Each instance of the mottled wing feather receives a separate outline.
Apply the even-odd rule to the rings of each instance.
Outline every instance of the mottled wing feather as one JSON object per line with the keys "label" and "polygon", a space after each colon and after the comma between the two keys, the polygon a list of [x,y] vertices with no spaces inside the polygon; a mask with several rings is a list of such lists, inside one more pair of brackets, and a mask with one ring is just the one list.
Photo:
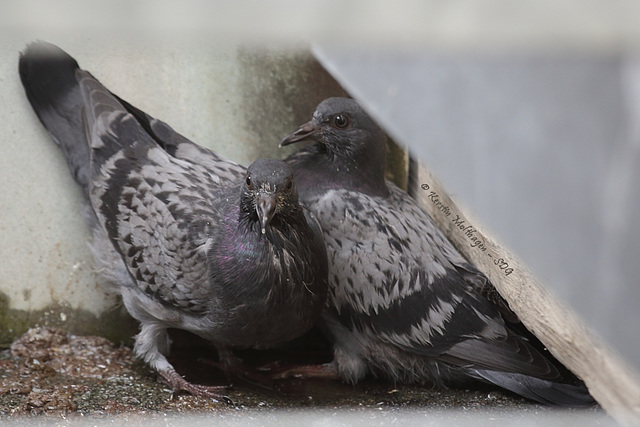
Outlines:
{"label": "mottled wing feather", "polygon": [[[218,185],[208,176],[202,176],[195,171],[179,167],[172,162],[161,164],[145,158],[142,162],[116,161],[113,168],[104,171],[101,177],[94,177],[94,183],[102,178],[105,186],[109,191],[102,194],[95,192],[91,194],[94,205],[104,223],[111,241],[123,258],[131,275],[140,289],[168,304],[194,312],[204,312],[209,300],[208,271],[206,254],[208,231],[219,222],[220,216],[212,202],[218,199],[212,191]],[[149,157],[167,156],[158,148],[150,148]]]}
{"label": "mottled wing feather", "polygon": [[417,206],[411,198],[389,182],[391,194],[388,198],[372,197],[348,190],[332,190],[311,201],[312,210],[321,217],[329,256],[331,285],[328,305],[335,308],[342,322],[364,333],[370,333],[391,344],[420,353],[434,356],[442,353],[455,344],[472,336],[491,338],[507,334],[502,324],[491,317],[496,314],[486,301],[478,301],[470,290],[473,285],[465,280],[459,267],[469,265],[436,227],[429,216]]}
{"label": "mottled wing feather", "polygon": [[[330,282],[329,307],[335,307],[339,321],[356,333],[407,351],[458,365],[521,373],[550,379],[557,378],[558,372],[552,365],[525,341],[506,330],[498,307],[481,295],[481,289],[489,283],[455,249],[424,211],[405,193],[389,182],[390,194],[388,198],[370,197],[361,193],[344,190],[329,191],[312,202],[312,210],[320,215],[330,256]],[[335,257],[347,259],[339,262]]]}
{"label": "mottled wing feather", "polygon": [[221,183],[228,182],[230,178],[218,174],[218,170],[227,170],[228,161],[220,160],[220,168],[214,169],[172,156],[162,149],[131,114],[97,81],[86,72],[81,80],[86,105],[90,106],[85,113],[91,145],[92,180],[91,185],[91,203],[116,250],[121,255],[134,282],[141,291],[166,304],[194,314],[204,312],[210,299],[208,281],[208,265],[206,255],[209,232],[221,219],[216,205],[223,191]]}
{"label": "mottled wing feather", "polygon": [[132,114],[149,135],[156,141],[161,148],[174,157],[192,162],[196,165],[202,166],[222,179],[232,180],[237,178],[245,173],[246,168],[226,159],[214,152],[196,144],[175,131],[171,126],[164,122],[154,118],[143,111],[135,107],[126,101],[114,95],[114,96],[125,108],[131,114]]}

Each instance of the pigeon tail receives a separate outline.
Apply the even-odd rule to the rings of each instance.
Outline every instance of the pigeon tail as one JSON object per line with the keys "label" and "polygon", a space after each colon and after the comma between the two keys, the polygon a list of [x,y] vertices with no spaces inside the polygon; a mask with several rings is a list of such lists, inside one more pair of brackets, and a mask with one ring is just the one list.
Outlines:
{"label": "pigeon tail", "polygon": [[575,385],[544,380],[521,374],[501,372],[486,370],[469,369],[469,375],[479,379],[496,385],[542,404],[555,406],[578,407],[585,407],[595,405],[595,401],[584,384],[579,384]]}
{"label": "pigeon tail", "polygon": [[19,64],[19,74],[28,99],[38,117],[53,139],[62,150],[73,177],[82,188],[84,194],[88,197],[89,174],[89,149],[84,130],[84,120],[82,116],[83,97],[76,76],[78,65],[74,59],[56,46],[42,41],[37,41],[28,45],[20,57]]}

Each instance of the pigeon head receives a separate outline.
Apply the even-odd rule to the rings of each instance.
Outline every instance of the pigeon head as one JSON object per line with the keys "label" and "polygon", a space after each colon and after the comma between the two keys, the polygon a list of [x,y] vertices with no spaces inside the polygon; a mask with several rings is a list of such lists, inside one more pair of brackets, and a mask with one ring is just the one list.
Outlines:
{"label": "pigeon head", "polygon": [[306,140],[311,140],[317,142],[309,149],[316,157],[321,156],[331,164],[330,170],[341,171],[348,174],[342,181],[351,180],[361,182],[354,187],[365,186],[371,189],[371,193],[383,195],[387,193],[384,177],[386,161],[386,135],[382,130],[360,106],[354,99],[334,97],[326,99],[318,105],[310,121],[302,125],[296,130],[282,139],[279,147]]}
{"label": "pigeon head", "polygon": [[373,150],[378,151],[385,146],[385,136],[380,128],[359,105],[355,100],[348,98],[336,98],[327,98],[318,105],[311,120],[301,126],[295,131],[282,139],[280,146],[285,146],[299,141],[312,140],[324,145],[328,150],[337,156],[350,158],[356,156],[360,153]]}
{"label": "pigeon head", "polygon": [[273,159],[258,159],[248,167],[242,186],[241,195],[241,205],[242,211],[258,221],[262,234],[266,234],[266,229],[276,215],[287,215],[299,210],[297,189],[294,182],[292,169],[284,161]]}

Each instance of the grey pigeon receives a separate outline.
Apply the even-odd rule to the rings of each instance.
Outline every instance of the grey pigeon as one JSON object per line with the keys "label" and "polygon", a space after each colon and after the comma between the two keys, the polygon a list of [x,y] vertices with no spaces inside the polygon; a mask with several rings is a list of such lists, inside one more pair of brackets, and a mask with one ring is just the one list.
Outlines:
{"label": "grey pigeon", "polygon": [[322,227],[329,258],[329,294],[322,324],[333,342],[333,362],[327,366],[292,369],[293,373],[325,376],[337,373],[345,382],[356,383],[368,374],[386,377],[397,382],[416,382],[446,385],[467,377],[486,381],[542,403],[577,406],[593,404],[593,400],[584,385],[552,357],[532,334],[523,327],[484,275],[466,261],[436,226],[430,216],[406,193],[384,178],[386,146],[386,137],[381,129],[353,99],[329,98],[319,104],[311,120],[283,139],[280,146],[311,139],[315,143],[291,155],[286,161],[294,169],[301,200],[316,214]]}
{"label": "grey pigeon", "polygon": [[247,169],[198,146],[172,130],[168,125],[151,117],[112,94],[62,50],[46,42],[35,42],[26,48],[19,60],[20,77],[32,107],[65,156],[71,171],[85,196],[88,208],[87,218],[94,235],[92,246],[98,267],[108,275],[115,291],[120,293],[128,312],[142,324],[135,341],[135,352],[160,374],[176,393],[181,390],[220,399],[223,387],[192,384],[180,376],[165,357],[169,347],[167,328],[184,329],[211,341],[217,348],[223,366],[230,370],[238,367],[230,349],[273,346],[297,337],[312,327],[319,316],[326,298],[327,282],[327,258],[319,225],[310,213],[300,206],[291,168],[279,160],[259,159]]}

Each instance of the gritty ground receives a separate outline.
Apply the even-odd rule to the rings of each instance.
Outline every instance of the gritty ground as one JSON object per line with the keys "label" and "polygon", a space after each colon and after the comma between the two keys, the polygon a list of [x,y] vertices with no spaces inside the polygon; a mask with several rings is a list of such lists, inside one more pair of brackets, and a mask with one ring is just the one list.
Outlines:
{"label": "gritty ground", "polygon": [[[526,413],[550,415],[552,410],[496,389],[479,386],[471,390],[435,390],[423,387],[395,387],[389,383],[368,381],[354,387],[331,380],[281,380],[259,385],[245,380],[234,379],[228,395],[234,403],[229,404],[183,394],[172,397],[171,391],[157,380],[155,373],[134,357],[130,348],[112,343],[104,338],[91,336],[86,337],[70,335],[58,328],[33,328],[14,342],[10,349],[0,352],[0,423],[20,420],[20,424],[65,424],[69,421],[86,419],[107,421],[116,419],[129,422],[163,419],[166,425],[184,415],[200,415],[252,419],[257,415],[274,411],[317,411],[318,416],[325,411],[380,411],[389,414],[428,410],[432,412],[456,410],[469,413],[488,411],[503,416]],[[190,338],[178,337],[170,359],[175,367],[191,381],[203,384],[228,385],[226,377],[207,360],[215,361],[215,352],[200,343],[189,345]],[[256,352],[240,355],[244,360],[248,357],[260,364],[269,362],[271,357],[281,358],[282,354]],[[600,419],[606,417],[599,408],[571,412]],[[308,357],[319,361],[328,355],[319,350]]]}

